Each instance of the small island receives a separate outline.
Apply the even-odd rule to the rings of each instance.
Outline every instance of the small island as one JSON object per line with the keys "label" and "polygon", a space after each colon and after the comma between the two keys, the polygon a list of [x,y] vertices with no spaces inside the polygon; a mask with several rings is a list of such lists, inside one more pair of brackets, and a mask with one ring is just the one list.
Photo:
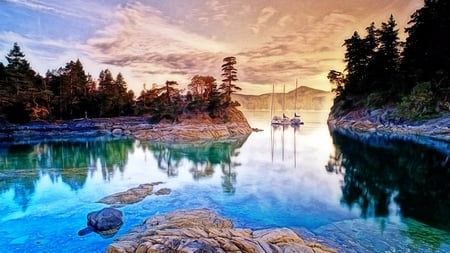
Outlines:
{"label": "small island", "polygon": [[9,63],[6,67],[0,64],[1,107],[0,118],[0,139],[6,141],[17,141],[39,139],[109,136],[123,136],[146,140],[165,142],[176,142],[218,140],[247,136],[253,131],[242,112],[237,109],[238,103],[231,100],[231,94],[241,89],[233,83],[237,80],[236,57],[226,57],[222,66],[222,84],[218,86],[214,77],[195,75],[188,85],[188,92],[177,88],[179,84],[175,81],[168,81],[162,86],[155,85],[150,89],[145,88],[136,99],[133,91],[129,90],[123,77],[119,72],[115,80],[108,69],[102,70],[96,83],[90,75],[86,74],[80,61],[70,61],[64,68],[48,71],[44,78],[33,71],[17,43],[16,42],[6,58]]}

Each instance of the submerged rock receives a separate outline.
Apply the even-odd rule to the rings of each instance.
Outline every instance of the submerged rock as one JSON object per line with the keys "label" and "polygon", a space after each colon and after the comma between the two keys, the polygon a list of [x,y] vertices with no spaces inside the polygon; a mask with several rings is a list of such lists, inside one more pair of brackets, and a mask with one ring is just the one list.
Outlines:
{"label": "submerged rock", "polygon": [[92,232],[95,232],[99,234],[104,238],[109,238],[118,232],[123,223],[123,215],[121,211],[113,208],[108,207],[101,210],[92,212],[87,215],[87,227],[79,231],[78,234],[79,236],[83,236]]}
{"label": "submerged rock", "polygon": [[181,210],[170,213],[149,218],[126,234],[116,240],[108,247],[107,252],[111,253],[132,252],[281,252],[337,252],[320,244],[306,242],[293,231],[286,228],[266,229],[253,231],[249,229],[239,228],[234,228],[231,221],[207,209],[199,209],[195,210]]}
{"label": "submerged rock", "polygon": [[[131,188],[123,192],[116,193],[105,197],[96,202],[112,205],[119,206],[136,203],[142,201],[146,197],[153,194],[153,189],[155,185],[161,184],[161,182],[156,182],[154,183],[142,184],[136,187]],[[159,190],[157,195],[168,194],[170,193],[170,189],[162,188],[164,189]]]}

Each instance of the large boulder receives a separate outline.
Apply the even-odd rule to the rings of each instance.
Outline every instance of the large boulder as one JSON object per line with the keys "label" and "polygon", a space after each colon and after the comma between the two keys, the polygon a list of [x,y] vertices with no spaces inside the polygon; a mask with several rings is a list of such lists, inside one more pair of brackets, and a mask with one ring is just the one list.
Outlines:
{"label": "large boulder", "polygon": [[82,236],[92,232],[95,232],[99,234],[104,238],[109,238],[116,234],[122,225],[123,223],[123,214],[120,210],[108,207],[101,210],[92,212],[87,215],[87,227],[79,231],[78,235]]}
{"label": "large boulder", "polygon": [[336,252],[335,250],[327,248],[319,244],[306,242],[301,238],[294,231],[287,228],[266,229],[253,231],[249,229],[239,228],[234,228],[231,221],[207,209],[199,209],[195,210],[181,210],[170,213],[149,218],[140,225],[137,226],[126,234],[116,240],[108,247],[107,252],[111,253],[150,252],[247,252],[313,252],[317,253]]}

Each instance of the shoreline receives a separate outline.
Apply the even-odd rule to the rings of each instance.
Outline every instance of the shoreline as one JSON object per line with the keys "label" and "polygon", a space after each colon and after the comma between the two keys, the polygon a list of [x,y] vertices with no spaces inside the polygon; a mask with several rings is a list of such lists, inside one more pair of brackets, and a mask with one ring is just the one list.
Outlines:
{"label": "shoreline", "polygon": [[184,121],[180,123],[161,123],[153,124],[149,123],[149,119],[145,117],[118,117],[114,118],[77,119],[71,120],[50,122],[44,121],[33,121],[23,125],[11,124],[0,124],[0,142],[14,142],[69,139],[74,138],[99,138],[108,137],[115,138],[117,137],[130,138],[147,141],[168,142],[168,143],[187,142],[218,141],[248,136],[253,130],[245,118],[238,120],[222,123],[207,122],[201,119],[192,119]]}
{"label": "shoreline", "polygon": [[393,139],[399,140],[410,141],[431,147],[445,153],[450,154],[450,115],[445,115],[441,117],[419,122],[401,122],[390,117],[391,110],[380,110],[370,111],[359,110],[350,112],[343,116],[339,117],[335,117],[330,114],[327,123],[330,133],[337,132],[348,136],[355,139],[363,139],[367,140],[374,137]]}

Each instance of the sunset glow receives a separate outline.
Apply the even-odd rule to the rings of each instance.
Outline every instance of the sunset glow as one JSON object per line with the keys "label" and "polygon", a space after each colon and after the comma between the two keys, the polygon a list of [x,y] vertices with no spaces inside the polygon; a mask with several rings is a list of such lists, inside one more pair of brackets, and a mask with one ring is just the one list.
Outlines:
{"label": "sunset glow", "polygon": [[239,84],[244,94],[257,94],[272,91],[272,83],[286,84],[286,89],[294,89],[296,78],[303,85],[325,90],[331,90],[326,75],[330,69],[343,70],[344,66],[342,61],[344,54],[343,42],[356,30],[365,35],[364,29],[373,21],[378,28],[392,14],[397,22],[402,41],[404,37],[402,33],[414,11],[423,6],[423,0],[346,0],[342,1],[326,0],[252,0],[248,1],[188,0],[167,0],[129,1],[121,0],[101,1],[3,0],[0,4],[0,56],[5,56],[17,41],[33,69],[43,75],[47,70],[62,67],[69,61],[80,59],[88,73],[97,78],[100,70],[108,68],[114,73],[120,72],[124,75],[129,87],[137,92],[143,89],[143,84],[163,83],[167,80],[174,80],[185,86],[193,75],[211,75],[220,80],[220,67],[225,56],[233,56],[237,58]]}

